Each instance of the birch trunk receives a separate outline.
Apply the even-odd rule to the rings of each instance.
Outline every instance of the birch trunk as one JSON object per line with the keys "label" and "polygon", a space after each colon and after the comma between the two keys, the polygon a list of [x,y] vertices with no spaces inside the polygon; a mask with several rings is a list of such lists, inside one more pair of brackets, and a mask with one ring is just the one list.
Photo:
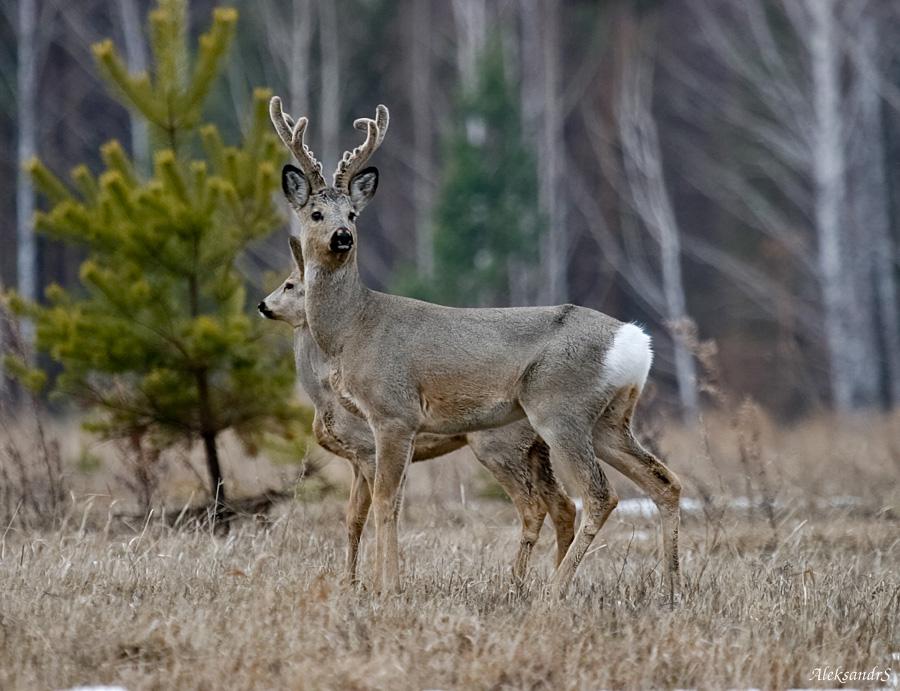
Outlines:
{"label": "birch trunk", "polygon": [[531,138],[536,141],[540,123],[542,104],[539,82],[539,76],[542,69],[542,61],[540,41],[540,28],[541,22],[539,0],[522,0],[519,4],[520,28],[519,51],[521,58],[520,68],[521,80],[521,89],[520,96],[522,104],[521,108],[525,127]]}
{"label": "birch trunk", "polygon": [[[37,298],[37,248],[33,225],[33,218],[35,207],[35,189],[29,174],[24,170],[24,164],[36,155],[37,123],[37,0],[20,0],[18,19],[17,121],[18,127],[17,165],[17,285],[19,293],[29,301]],[[26,344],[30,344],[30,335],[26,330]]]}
{"label": "birch trunk", "polygon": [[266,0],[259,4],[266,42],[263,50],[270,55],[275,68],[270,74],[267,70],[264,76],[271,83],[283,83],[286,89],[286,105],[291,113],[298,117],[310,116],[311,66],[312,44],[317,17],[316,11],[318,3],[311,0],[290,0],[290,15],[281,11],[283,3],[279,0]]}
{"label": "birch trunk", "polygon": [[[893,265],[896,252],[892,245],[884,151],[884,127],[877,69],[881,40],[875,18],[865,11],[861,17],[855,41],[860,50],[864,51],[863,59],[857,61],[857,100],[859,123],[854,130],[855,138],[851,149],[855,156],[857,188],[854,198],[855,231],[865,234],[865,241],[856,243],[865,260],[865,272],[858,276],[864,284],[874,285],[875,300],[858,300],[857,306],[864,303],[877,305],[877,319],[870,313],[866,336],[875,343],[875,321],[880,325],[880,341],[884,350],[883,362],[887,385],[886,392],[890,406],[900,405],[900,311]],[[870,363],[862,362],[863,368],[859,373],[864,379],[867,403],[876,404],[879,394],[878,370],[873,351]]]}
{"label": "birch trunk", "polygon": [[434,243],[431,217],[433,201],[434,160],[432,151],[433,121],[431,110],[432,69],[430,40],[431,14],[430,0],[414,0],[411,15],[412,26],[411,35],[411,63],[410,96],[413,119],[413,138],[414,160],[413,196],[416,224],[416,265],[419,279],[428,282],[434,275]]}
{"label": "birch trunk", "polygon": [[561,41],[559,4],[553,0],[523,0],[519,5],[520,26],[521,86],[522,112],[526,133],[536,144],[535,148],[538,170],[539,202],[546,229],[542,244],[541,261],[541,288],[536,298],[539,303],[559,304],[569,300],[568,275],[569,245],[566,212],[562,191],[562,181],[566,151],[565,147],[563,103],[560,91],[561,75]]}
{"label": "birch trunk", "polygon": [[483,52],[486,40],[487,9],[485,0],[452,0],[452,6],[457,35],[456,50],[456,56],[459,74],[464,88],[470,87],[474,82],[478,58]]}
{"label": "birch trunk", "polygon": [[824,312],[825,336],[829,354],[830,386],[835,409],[840,413],[849,412],[855,408],[854,363],[856,355],[848,317],[856,305],[854,281],[849,280],[843,255],[842,226],[846,217],[846,164],[844,152],[844,131],[842,123],[839,64],[833,0],[804,0],[811,19],[809,41],[813,98],[813,116],[810,146],[814,189],[813,210],[818,241],[818,262]]}
{"label": "birch trunk", "polygon": [[[289,45],[290,64],[288,66],[288,101],[299,118],[309,112],[310,75],[310,62],[313,34],[314,11],[311,0],[293,0],[292,4],[291,27]],[[291,233],[297,237],[300,233],[300,220],[296,214],[289,213]]]}
{"label": "birch trunk", "polygon": [[[259,15],[262,21],[266,43],[264,49],[272,58],[272,72],[264,75],[270,84],[281,83],[287,89],[284,98],[288,111],[296,117],[310,116],[311,68],[312,45],[317,18],[316,12],[318,3],[313,0],[290,0],[290,14],[283,13],[281,0],[266,0],[260,4]],[[300,223],[295,214],[288,214],[292,235],[300,235]]]}
{"label": "birch trunk", "polygon": [[[665,181],[657,124],[652,111],[653,59],[642,44],[651,40],[647,28],[639,26],[634,33],[631,46],[626,47],[616,108],[616,116],[626,181],[636,215],[660,247],[660,265],[665,317],[673,327],[688,318],[681,266],[681,248],[680,233]],[[692,355],[676,335],[673,339],[675,373],[681,406],[686,416],[692,420],[699,409],[695,364]]]}
{"label": "birch trunk", "polygon": [[[146,42],[142,31],[140,13],[136,0],[119,0],[119,10],[125,47],[127,64],[130,72],[135,73],[144,72],[147,68],[147,57]],[[134,111],[129,111],[133,158],[138,170],[145,174],[150,174],[149,140],[148,126],[146,120]]]}
{"label": "birch trunk", "polygon": [[320,30],[319,41],[321,56],[320,76],[321,86],[320,118],[323,137],[321,161],[325,170],[333,170],[337,165],[340,154],[338,138],[340,124],[340,58],[341,44],[337,13],[337,4],[332,0],[320,0],[318,6],[319,26]]}
{"label": "birch trunk", "polygon": [[288,99],[294,112],[301,116],[309,112],[310,75],[310,58],[313,35],[314,10],[311,0],[293,0],[292,7],[289,47],[290,63],[288,67]]}
{"label": "birch trunk", "polygon": [[546,262],[547,300],[551,305],[569,301],[568,284],[568,268],[569,242],[566,213],[561,184],[565,158],[564,121],[560,88],[560,63],[561,57],[560,38],[560,16],[559,3],[555,0],[542,0],[542,23],[541,40],[543,69],[541,83],[543,110],[543,120],[538,156],[539,192],[547,225],[547,246],[544,254]]}

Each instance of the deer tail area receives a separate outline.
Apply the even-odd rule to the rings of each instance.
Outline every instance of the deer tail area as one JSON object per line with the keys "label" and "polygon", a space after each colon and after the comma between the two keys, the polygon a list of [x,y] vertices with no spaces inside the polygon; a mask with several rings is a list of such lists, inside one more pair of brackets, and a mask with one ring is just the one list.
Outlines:
{"label": "deer tail area", "polygon": [[616,333],[611,347],[607,353],[604,362],[606,372],[605,377],[606,383],[614,388],[637,387],[638,391],[642,390],[652,363],[653,355],[650,336],[634,323],[627,323],[622,325]]}

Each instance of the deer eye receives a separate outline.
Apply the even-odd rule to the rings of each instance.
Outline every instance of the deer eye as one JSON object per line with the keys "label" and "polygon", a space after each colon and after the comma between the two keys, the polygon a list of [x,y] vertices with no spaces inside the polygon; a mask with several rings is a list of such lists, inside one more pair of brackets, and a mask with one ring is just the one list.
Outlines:
{"label": "deer eye", "polygon": [[317,222],[323,220],[324,217],[321,211],[314,211],[311,215],[312,220]]}
{"label": "deer eye", "polygon": [[357,213],[351,211],[348,215],[348,219],[352,222],[353,221],[355,221],[358,216]]}
{"label": "deer eye", "polygon": [[284,290],[287,291],[291,290],[294,288],[294,284],[290,283],[286,283],[284,286]]}

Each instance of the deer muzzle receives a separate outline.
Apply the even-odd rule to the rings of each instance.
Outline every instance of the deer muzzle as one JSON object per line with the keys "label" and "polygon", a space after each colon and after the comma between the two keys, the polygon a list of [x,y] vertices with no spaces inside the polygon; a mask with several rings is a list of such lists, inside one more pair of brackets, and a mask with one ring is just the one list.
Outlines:
{"label": "deer muzzle", "polygon": [[330,248],[332,252],[339,253],[346,253],[353,247],[353,236],[347,228],[340,228],[335,231],[330,240]]}
{"label": "deer muzzle", "polygon": [[275,319],[274,313],[269,309],[264,300],[258,304],[258,310],[261,315],[269,319]]}

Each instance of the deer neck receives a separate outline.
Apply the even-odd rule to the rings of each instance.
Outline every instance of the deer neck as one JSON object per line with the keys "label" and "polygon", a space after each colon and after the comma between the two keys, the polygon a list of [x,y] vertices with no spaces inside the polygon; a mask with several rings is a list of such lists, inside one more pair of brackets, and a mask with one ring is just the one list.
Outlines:
{"label": "deer neck", "polygon": [[340,267],[308,266],[306,274],[306,309],[310,332],[318,345],[326,355],[334,357],[340,355],[345,338],[357,329],[366,313],[373,292],[362,284],[355,261],[349,261]]}
{"label": "deer neck", "polygon": [[294,328],[294,349],[296,372],[301,385],[317,409],[323,409],[327,407],[333,397],[330,387],[329,380],[331,369],[331,359],[320,349],[308,327],[306,325]]}

